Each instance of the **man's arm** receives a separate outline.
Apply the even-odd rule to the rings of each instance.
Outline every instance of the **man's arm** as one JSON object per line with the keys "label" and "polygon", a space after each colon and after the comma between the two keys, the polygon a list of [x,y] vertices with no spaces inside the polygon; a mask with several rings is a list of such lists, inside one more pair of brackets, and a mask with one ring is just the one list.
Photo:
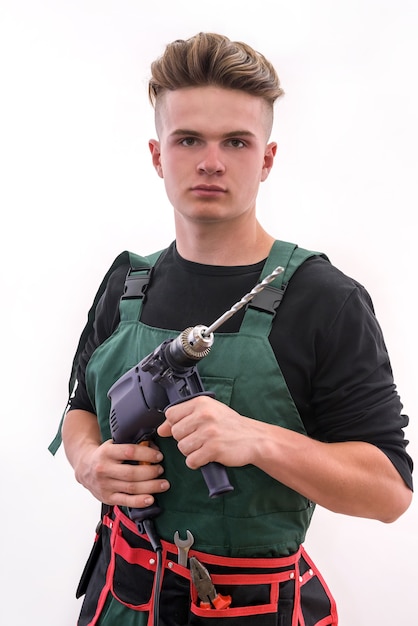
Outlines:
{"label": "man's arm", "polygon": [[396,520],[408,507],[411,501],[412,493],[386,455],[374,445],[362,442],[323,443],[287,429],[242,416],[227,406],[209,397],[199,397],[171,407],[166,412],[167,421],[158,428],[158,434],[164,436],[173,435],[190,468],[195,469],[211,461],[217,461],[227,466],[241,466],[252,464],[279,481],[320,505],[335,512],[374,519],[389,523]]}
{"label": "man's arm", "polygon": [[411,501],[412,493],[388,457],[377,447],[369,443],[352,441],[348,442],[328,443],[319,442],[298,433],[284,429],[279,433],[274,426],[266,425],[267,436],[262,445],[254,445],[254,464],[276,478],[320,505],[334,512],[379,520],[388,523],[393,522],[406,511]]}
{"label": "man's arm", "polygon": [[102,444],[96,415],[84,410],[75,409],[69,411],[65,418],[62,431],[63,442],[67,457],[74,470],[76,479],[100,501],[106,504],[140,508],[150,505],[155,500],[152,494],[166,491],[169,487],[168,481],[160,477],[164,468],[160,465],[163,455],[157,448],[132,444],[114,444],[110,439]]}

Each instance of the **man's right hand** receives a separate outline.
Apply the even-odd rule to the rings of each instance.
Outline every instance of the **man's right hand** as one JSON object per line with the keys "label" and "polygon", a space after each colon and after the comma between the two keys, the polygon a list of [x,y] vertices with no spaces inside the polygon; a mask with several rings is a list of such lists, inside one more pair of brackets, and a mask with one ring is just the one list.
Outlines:
{"label": "man's right hand", "polygon": [[154,502],[154,495],[166,491],[170,486],[167,480],[160,478],[164,470],[161,464],[163,457],[162,453],[154,444],[147,446],[132,444],[114,444],[111,439],[101,444],[97,417],[91,413],[76,409],[68,412],[65,418],[62,431],[63,441],[66,454],[74,470],[76,479],[100,501],[106,504],[140,508],[148,506]]}

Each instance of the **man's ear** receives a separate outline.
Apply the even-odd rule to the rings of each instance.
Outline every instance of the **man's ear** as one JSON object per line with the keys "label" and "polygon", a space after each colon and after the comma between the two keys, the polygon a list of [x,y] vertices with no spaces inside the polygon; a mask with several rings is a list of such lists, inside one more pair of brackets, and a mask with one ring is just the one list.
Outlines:
{"label": "man's ear", "polygon": [[162,169],[161,160],[160,142],[152,138],[149,142],[149,147],[152,157],[152,161],[153,165],[156,170],[158,175],[162,178],[164,178]]}
{"label": "man's ear", "polygon": [[267,144],[264,157],[261,179],[262,183],[265,179],[266,180],[273,166],[274,160],[277,150],[277,143],[274,142]]}

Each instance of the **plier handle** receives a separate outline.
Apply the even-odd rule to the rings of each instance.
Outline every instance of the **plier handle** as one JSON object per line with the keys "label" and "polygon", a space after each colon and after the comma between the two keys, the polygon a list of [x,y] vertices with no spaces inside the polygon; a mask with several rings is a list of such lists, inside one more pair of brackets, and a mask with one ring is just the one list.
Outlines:
{"label": "plier handle", "polygon": [[218,593],[217,592],[212,582],[209,572],[196,557],[191,557],[189,560],[190,569],[192,581],[197,591],[200,601],[200,608],[205,609],[219,609],[217,610],[227,609],[231,603],[231,596],[224,596]]}

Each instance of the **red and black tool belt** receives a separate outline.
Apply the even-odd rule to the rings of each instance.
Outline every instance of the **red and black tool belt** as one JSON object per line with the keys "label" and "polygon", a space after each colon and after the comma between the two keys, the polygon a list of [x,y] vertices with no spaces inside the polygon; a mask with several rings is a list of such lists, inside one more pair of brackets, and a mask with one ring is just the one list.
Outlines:
{"label": "red and black tool belt", "polygon": [[[221,624],[235,626],[334,626],[338,624],[335,602],[320,574],[302,547],[292,556],[277,558],[232,558],[213,555],[190,549],[188,557],[196,557],[207,569],[218,594],[231,597],[231,603],[226,609],[202,608],[188,568],[177,563],[177,548],[174,544],[163,540],[160,602],[160,623],[178,626],[217,626]],[[111,622],[112,604],[117,606],[117,619],[126,626],[145,623],[139,617],[137,612],[146,612],[148,616],[147,626],[153,626],[152,610],[155,593],[157,559],[146,535],[139,534],[136,525],[116,506],[110,513],[105,515],[90,558],[81,579],[77,595],[85,595],[78,626],[95,626],[102,614],[106,612],[106,624]]]}

